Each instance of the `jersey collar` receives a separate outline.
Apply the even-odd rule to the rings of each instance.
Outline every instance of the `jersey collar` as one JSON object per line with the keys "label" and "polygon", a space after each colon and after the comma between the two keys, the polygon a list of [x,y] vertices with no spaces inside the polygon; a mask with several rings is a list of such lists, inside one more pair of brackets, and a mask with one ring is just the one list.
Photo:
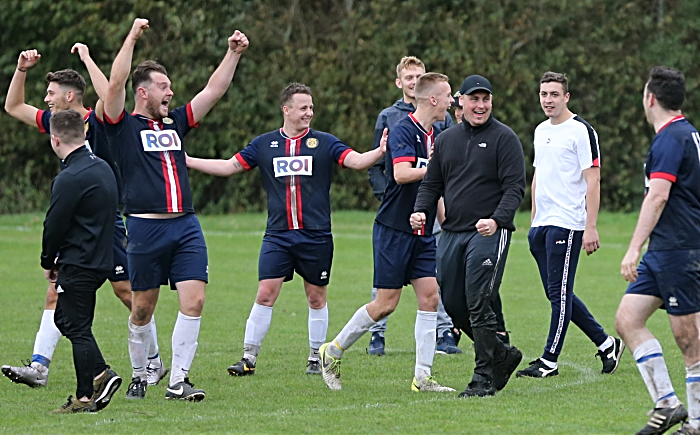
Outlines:
{"label": "jersey collar", "polygon": [[665,124],[658,130],[657,134],[674,122],[684,119],[684,115],[678,115],[670,120]]}

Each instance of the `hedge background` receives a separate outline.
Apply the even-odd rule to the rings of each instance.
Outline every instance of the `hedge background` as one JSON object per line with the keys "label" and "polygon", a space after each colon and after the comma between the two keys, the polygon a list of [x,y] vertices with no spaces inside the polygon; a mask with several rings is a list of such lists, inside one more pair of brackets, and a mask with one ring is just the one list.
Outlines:
{"label": "hedge background", "polygon": [[[643,186],[642,164],[654,130],[646,124],[640,97],[650,67],[662,64],[684,70],[688,84],[688,99],[683,109],[696,125],[699,50],[700,2],[689,0],[492,0],[324,1],[138,0],[106,1],[4,0],[0,34],[0,101],[2,105],[21,49],[38,48],[42,61],[27,74],[26,101],[44,109],[45,72],[71,67],[88,76],[78,56],[68,53],[74,41],[88,44],[93,58],[106,74],[135,17],[149,18],[151,27],[137,45],[133,63],[154,57],[166,66],[173,81],[174,107],[184,104],[203,88],[226,51],[226,39],[236,28],[245,32],[251,41],[227,94],[188,138],[187,149],[192,156],[228,158],[260,134],[281,126],[282,120],[276,97],[290,81],[300,81],[314,88],[315,129],[331,132],[359,151],[370,149],[376,114],[402,96],[393,84],[395,65],[403,55],[418,55],[430,70],[448,74],[454,90],[468,74],[483,74],[494,84],[494,114],[517,132],[523,144],[531,176],[532,136],[535,126],[544,119],[537,96],[539,78],[547,69],[566,73],[570,79],[571,109],[589,121],[599,133],[602,158],[602,206],[609,210],[633,211],[641,203]],[[51,181],[59,168],[46,137],[2,112],[0,121],[0,214],[46,209]],[[257,171],[224,179],[193,172],[190,179],[198,211],[212,213],[264,210],[265,197]],[[377,207],[364,172],[337,169],[332,193],[333,209],[371,209]],[[96,97],[90,88],[85,103],[94,105]]]}

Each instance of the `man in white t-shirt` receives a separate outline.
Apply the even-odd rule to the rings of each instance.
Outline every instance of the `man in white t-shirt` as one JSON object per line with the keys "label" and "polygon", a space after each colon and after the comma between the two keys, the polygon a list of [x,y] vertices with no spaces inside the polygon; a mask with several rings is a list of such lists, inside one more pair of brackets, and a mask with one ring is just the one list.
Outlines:
{"label": "man in white t-shirt", "polygon": [[585,305],[573,292],[574,278],[581,248],[589,255],[601,247],[596,227],[600,198],[600,164],[597,132],[584,120],[566,107],[570,98],[567,79],[564,74],[548,72],[541,78],[539,95],[542,108],[549,119],[539,124],[534,133],[535,169],[532,184],[532,221],[528,237],[530,250],[537,263],[546,294],[551,304],[551,316],[549,333],[542,357],[531,362],[529,367],[516,373],[517,377],[545,378],[558,375],[558,360],[570,320],[580,328],[598,348],[603,365],[602,373],[611,374],[616,370],[625,346],[621,340],[608,335],[590,313]]}

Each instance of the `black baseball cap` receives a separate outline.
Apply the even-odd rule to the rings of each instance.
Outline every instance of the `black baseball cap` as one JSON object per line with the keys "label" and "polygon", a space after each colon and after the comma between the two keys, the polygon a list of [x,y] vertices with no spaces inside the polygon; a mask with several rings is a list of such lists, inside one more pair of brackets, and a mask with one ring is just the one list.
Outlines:
{"label": "black baseball cap", "polygon": [[459,100],[460,93],[459,91],[455,93],[453,97],[454,100],[451,105],[453,106],[451,107],[461,107]]}
{"label": "black baseball cap", "polygon": [[465,79],[459,91],[460,95],[469,95],[477,91],[481,90],[486,91],[491,94],[493,94],[491,84],[488,79],[482,76],[478,75],[471,75]]}

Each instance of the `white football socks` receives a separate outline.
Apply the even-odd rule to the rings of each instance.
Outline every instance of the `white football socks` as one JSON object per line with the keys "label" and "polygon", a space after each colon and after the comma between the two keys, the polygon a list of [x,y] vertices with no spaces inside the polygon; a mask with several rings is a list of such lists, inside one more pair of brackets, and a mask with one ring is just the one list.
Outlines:
{"label": "white football socks", "polygon": [[254,303],[249,316],[247,320],[244,339],[244,358],[248,359],[255,366],[257,356],[262,342],[270,328],[273,308]]}
{"label": "white football socks", "polygon": [[674,405],[677,400],[673,386],[671,382],[660,344],[657,339],[651,339],[642,343],[634,350],[633,355],[637,363],[638,368],[652,399],[655,403],[655,407],[669,407]]}
{"label": "white football socks", "polygon": [[149,345],[149,350],[148,354],[149,364],[155,367],[160,367],[159,349],[157,331],[154,314],[150,322],[151,330],[151,337]]}
{"label": "white football socks", "polygon": [[420,381],[430,376],[435,353],[437,320],[437,312],[418,311],[417,312],[414,332],[416,343],[416,362],[414,374],[417,381]]}
{"label": "white football socks", "polygon": [[686,385],[687,399],[688,421],[691,426],[696,429],[700,429],[700,362],[699,362],[690,367],[686,367]]}
{"label": "white football socks", "polygon": [[132,378],[140,377],[142,381],[146,379],[146,369],[148,361],[148,351],[150,343],[152,331],[151,325],[147,324],[142,326],[137,326],[129,319],[128,325],[129,329],[129,336],[128,341],[129,353],[133,371]]}
{"label": "white football socks", "polygon": [[327,305],[320,309],[316,310],[316,309],[309,308],[308,321],[309,343],[310,348],[318,350],[323,343],[325,343],[327,334],[329,317]]}
{"label": "white football socks", "polygon": [[172,341],[172,362],[170,380],[170,387],[183,381],[188,374],[198,346],[198,338],[201,322],[201,316],[197,317],[188,316],[178,311],[178,316],[173,330]]}
{"label": "white football socks", "polygon": [[334,358],[341,358],[344,352],[363,336],[376,321],[371,318],[367,310],[367,305],[362,305],[354,314],[350,320],[327,348],[327,352]]}
{"label": "white football socks", "polygon": [[56,346],[62,334],[54,324],[54,316],[55,310],[44,310],[41,321],[39,330],[36,335],[33,352],[33,356],[32,360],[41,364],[47,367],[52,359]]}

